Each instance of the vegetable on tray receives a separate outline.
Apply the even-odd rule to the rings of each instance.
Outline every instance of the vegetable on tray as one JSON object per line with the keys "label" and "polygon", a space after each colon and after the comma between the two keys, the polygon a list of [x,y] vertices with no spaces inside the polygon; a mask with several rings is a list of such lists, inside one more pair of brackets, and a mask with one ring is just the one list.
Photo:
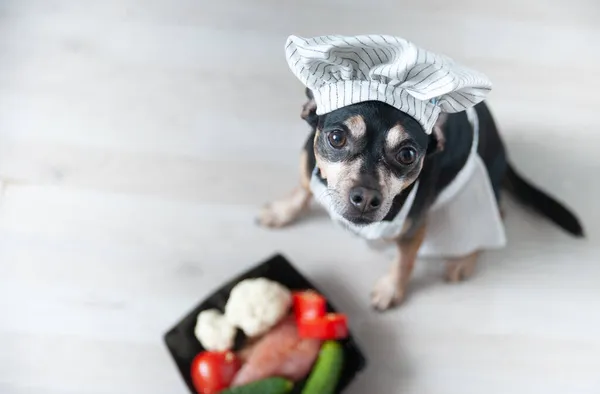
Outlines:
{"label": "vegetable on tray", "polygon": [[344,358],[344,352],[342,346],[336,341],[328,341],[323,344],[316,363],[302,391],[302,394],[334,394],[340,378],[343,366]]}
{"label": "vegetable on tray", "polygon": [[229,387],[236,374],[240,368],[240,362],[236,355],[231,351],[219,352],[213,352],[207,351],[199,354],[193,359],[191,370],[191,376],[194,387],[199,394],[216,394]]}
{"label": "vegetable on tray", "polygon": [[223,351],[231,349],[233,346],[237,330],[226,318],[221,312],[216,309],[210,309],[201,312],[198,316],[194,332],[196,337],[205,349],[211,351]]}
{"label": "vegetable on tray", "polygon": [[292,294],[294,312],[295,316],[298,321],[307,319],[311,319],[321,317],[326,314],[326,300],[323,296],[312,290],[295,292]]}
{"label": "vegetable on tray", "polygon": [[343,314],[326,314],[326,299],[321,295],[314,291],[302,291],[293,293],[293,301],[294,313],[298,325],[299,335],[304,338],[310,338],[323,340],[340,339],[346,338],[349,334],[347,316]]}
{"label": "vegetable on tray", "polygon": [[264,334],[287,315],[292,301],[290,291],[279,283],[263,278],[257,278],[243,280],[234,287],[231,292],[225,308],[225,315],[229,322],[235,326],[241,328],[248,337],[255,337]]}
{"label": "vegetable on tray", "polygon": [[343,314],[328,314],[324,316],[312,319],[306,319],[298,322],[298,327],[299,335],[303,338],[310,338],[323,340],[342,339],[348,337],[349,333],[347,320],[347,316]]}
{"label": "vegetable on tray", "polygon": [[283,378],[277,377],[273,377],[253,382],[242,386],[232,387],[221,392],[221,394],[285,394],[291,391],[293,387],[293,382]]}

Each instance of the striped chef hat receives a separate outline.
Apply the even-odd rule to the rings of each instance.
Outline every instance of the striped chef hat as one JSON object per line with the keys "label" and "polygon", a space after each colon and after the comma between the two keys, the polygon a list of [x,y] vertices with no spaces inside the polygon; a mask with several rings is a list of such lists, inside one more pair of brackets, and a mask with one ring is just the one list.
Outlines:
{"label": "striped chef hat", "polygon": [[305,37],[289,36],[286,46],[286,57],[291,70],[314,93],[318,116],[352,104],[374,100],[384,102],[408,114],[420,123],[426,133],[430,134],[440,112],[460,112],[482,101],[491,89],[491,82],[485,75],[457,64],[449,58],[417,47],[413,43],[397,37],[380,35],[338,36]]}

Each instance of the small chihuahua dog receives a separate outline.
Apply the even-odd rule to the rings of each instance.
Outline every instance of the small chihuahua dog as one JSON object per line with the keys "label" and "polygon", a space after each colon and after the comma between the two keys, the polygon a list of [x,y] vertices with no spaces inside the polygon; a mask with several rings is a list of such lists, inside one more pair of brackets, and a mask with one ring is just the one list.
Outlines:
{"label": "small chihuahua dog", "polygon": [[[409,187],[418,179],[420,185],[400,236],[394,240],[399,253],[388,274],[377,282],[371,297],[373,307],[379,310],[386,310],[402,301],[420,247],[426,232],[428,211],[439,194],[455,177],[467,160],[473,140],[472,126],[464,112],[441,115],[430,135],[426,134],[418,122],[403,112],[383,102],[369,101],[343,107],[321,116],[316,115],[316,106],[311,90],[306,89],[307,100],[302,109],[301,116],[312,129],[301,156],[301,168],[300,185],[286,197],[265,206],[258,216],[259,223],[268,227],[282,227],[295,221],[307,208],[312,197],[310,184],[314,169],[333,200],[336,212],[348,221],[359,225],[390,220],[401,210]],[[575,215],[557,201],[527,181],[508,163],[504,147],[488,107],[483,102],[475,106],[479,122],[478,152],[486,167],[496,199],[500,202],[502,188],[508,190],[519,200],[575,236],[583,237],[583,229]],[[478,252],[462,258],[448,260],[446,272],[447,280],[453,283],[468,278],[473,272]]]}

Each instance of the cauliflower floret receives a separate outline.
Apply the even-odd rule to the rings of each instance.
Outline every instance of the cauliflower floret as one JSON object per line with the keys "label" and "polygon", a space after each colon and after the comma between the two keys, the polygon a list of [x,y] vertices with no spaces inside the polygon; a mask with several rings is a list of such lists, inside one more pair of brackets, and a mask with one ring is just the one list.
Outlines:
{"label": "cauliflower floret", "polygon": [[221,351],[230,350],[233,346],[236,334],[236,329],[225,317],[221,312],[216,309],[210,309],[201,312],[198,316],[195,328],[195,336],[206,350],[211,351]]}
{"label": "cauliflower floret", "polygon": [[247,279],[240,282],[232,289],[229,299],[225,307],[225,315],[230,323],[242,329],[247,336],[252,337],[260,336],[268,331],[282,319],[287,313],[291,304],[291,295],[290,291],[279,283],[263,278]]}

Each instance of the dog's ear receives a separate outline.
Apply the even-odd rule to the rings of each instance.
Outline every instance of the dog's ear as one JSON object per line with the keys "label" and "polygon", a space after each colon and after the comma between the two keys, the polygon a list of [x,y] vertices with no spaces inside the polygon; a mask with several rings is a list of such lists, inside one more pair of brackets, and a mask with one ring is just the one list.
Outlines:
{"label": "dog's ear", "polygon": [[444,129],[444,125],[447,119],[447,113],[441,113],[438,118],[435,124],[429,137],[429,141],[427,149],[427,155],[432,155],[440,152],[444,150],[445,142]]}
{"label": "dog's ear", "polygon": [[312,91],[307,87],[305,91],[308,100],[303,106],[301,114],[302,119],[303,119],[314,129],[316,129],[318,122],[318,116],[316,113],[316,108],[317,110],[316,103]]}

